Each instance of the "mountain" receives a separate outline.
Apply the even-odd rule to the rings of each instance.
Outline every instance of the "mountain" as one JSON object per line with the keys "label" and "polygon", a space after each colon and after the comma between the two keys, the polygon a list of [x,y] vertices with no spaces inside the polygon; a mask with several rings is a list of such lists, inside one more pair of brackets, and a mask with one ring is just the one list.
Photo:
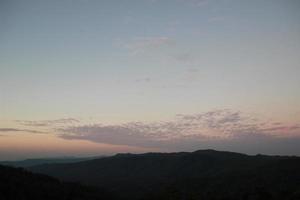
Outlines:
{"label": "mountain", "polygon": [[[3,165],[11,166],[16,167],[25,167],[23,168],[31,167],[37,165],[47,164],[56,163],[73,163],[78,162],[95,159],[97,157],[84,157],[80,158],[74,157],[65,157],[61,158],[45,158],[29,159],[17,161],[0,161],[0,164]],[[100,158],[99,156],[98,158]]]}
{"label": "mountain", "polygon": [[110,193],[101,189],[93,187],[89,187],[81,185],[77,183],[70,183],[62,182],[54,178],[44,175],[38,174],[34,174],[25,170],[22,168],[15,168],[7,166],[0,166],[0,199],[3,200],[101,200],[114,199]]}
{"label": "mountain", "polygon": [[118,154],[114,156],[75,163],[65,164],[47,164],[28,168],[32,171],[49,175],[56,177],[62,180],[79,182],[100,187],[109,190],[118,195],[119,199],[192,199],[223,200],[227,199],[238,200],[274,199],[279,200],[286,199],[290,200],[300,199],[300,157],[276,156],[268,156],[260,155],[252,156],[230,152],[223,152],[211,150],[200,150],[194,152],[130,154]]}

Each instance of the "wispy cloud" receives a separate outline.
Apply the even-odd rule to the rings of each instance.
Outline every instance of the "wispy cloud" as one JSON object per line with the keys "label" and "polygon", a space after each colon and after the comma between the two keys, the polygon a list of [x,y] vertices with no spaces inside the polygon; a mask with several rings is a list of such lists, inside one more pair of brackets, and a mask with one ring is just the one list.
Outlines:
{"label": "wispy cloud", "polygon": [[179,53],[175,55],[174,54],[174,59],[179,62],[181,62],[187,64],[193,63],[194,60],[195,62],[195,57],[190,53],[184,52],[186,53]]}
{"label": "wispy cloud", "polygon": [[214,16],[216,17],[212,17],[207,20],[210,22],[220,22],[225,20],[225,17],[221,16]]}
{"label": "wispy cloud", "polygon": [[[273,153],[280,152],[272,147],[277,146],[281,153],[293,153],[298,148],[300,153],[300,149],[296,146],[300,144],[300,123],[288,124],[279,121],[265,120],[255,116],[245,113],[228,109],[220,109],[207,112],[192,114],[178,114],[173,119],[169,120],[149,122],[130,122],[119,124],[103,124],[99,123],[91,124],[87,124],[74,118],[65,118],[53,120],[21,121],[16,122],[22,125],[26,128],[4,128],[0,128],[0,133],[26,132],[29,133],[50,133],[54,134],[58,137],[68,140],[85,140],[97,143],[103,143],[115,145],[122,145],[146,148],[154,148],[168,151],[191,150],[202,148],[213,148],[236,151],[249,152],[258,152]],[[26,126],[35,128],[28,128]]]}
{"label": "wispy cloud", "polygon": [[135,80],[135,81],[139,83],[144,82],[144,83],[151,82],[151,78],[150,77],[147,77],[143,78],[139,78]]}
{"label": "wispy cloud", "polygon": [[262,140],[286,137],[299,137],[300,125],[292,125],[274,124],[274,122],[263,122],[259,120],[238,111],[226,110],[214,110],[209,112],[191,115],[177,115],[176,119],[169,121],[156,122],[150,123],[136,122],[132,122],[116,125],[106,125],[98,124],[78,126],[72,126],[65,128],[61,128],[57,129],[59,137],[66,139],[76,139],[87,140],[95,142],[123,145],[129,145],[145,147],[174,148],[181,146],[208,144],[219,141],[228,142],[236,140],[243,141],[247,139],[253,140],[254,137],[257,141]]}
{"label": "wispy cloud", "polygon": [[[52,120],[41,120],[33,121],[21,120],[15,121],[26,128],[0,128],[0,132],[6,133],[15,132],[23,132],[40,134],[43,133],[52,133],[61,138],[68,140],[86,140],[98,143],[103,143],[115,145],[123,145],[147,148],[156,148],[164,150],[190,150],[200,148],[218,147],[228,149],[235,150],[233,147],[248,150],[245,152],[250,152],[252,145],[256,148],[266,148],[271,143],[280,145],[282,149],[291,149],[291,144],[294,146],[300,142],[300,123],[292,124],[287,124],[282,122],[269,120],[264,120],[242,112],[228,109],[220,109],[207,112],[192,114],[178,114],[171,120],[151,122],[131,122],[119,124],[112,124],[110,125],[97,123],[95,124],[86,124],[74,118],[64,118]],[[151,81],[146,78],[138,81]],[[36,128],[27,128],[27,126]]]}
{"label": "wispy cloud", "polygon": [[159,37],[136,37],[125,43],[123,46],[130,51],[132,55],[135,55],[146,52],[146,51],[158,49],[162,47],[170,46],[175,45],[175,41],[169,38],[170,37],[161,36]]}
{"label": "wispy cloud", "polygon": [[59,136],[65,139],[76,139],[87,140],[95,142],[121,145],[142,146],[153,146],[153,141],[154,143],[155,138],[150,136],[139,130],[133,128],[120,125],[103,126],[101,125],[86,125],[84,126],[72,127],[65,129],[61,129],[58,131],[64,132]]}
{"label": "wispy cloud", "polygon": [[62,119],[46,120],[39,120],[35,121],[31,120],[16,120],[16,122],[22,125],[27,126],[31,126],[44,127],[60,125],[64,125],[76,123],[79,123],[80,121],[74,118],[60,118]]}
{"label": "wispy cloud", "polygon": [[[178,2],[187,3],[193,6],[195,6],[199,7],[207,5],[209,2],[209,1],[213,1],[211,0],[177,0]],[[149,0],[149,2],[154,3],[161,1],[162,0]]]}
{"label": "wispy cloud", "polygon": [[294,125],[290,126],[272,126],[268,128],[260,129],[263,131],[274,131],[287,132],[295,130],[300,130],[300,125]]}
{"label": "wispy cloud", "polygon": [[189,3],[190,5],[200,7],[205,6],[209,4],[210,3],[208,2],[212,0],[180,0],[182,2]]}
{"label": "wispy cloud", "polygon": [[35,130],[27,129],[23,129],[9,128],[0,128],[0,132],[24,132],[33,133],[42,134],[46,133],[46,132]]}

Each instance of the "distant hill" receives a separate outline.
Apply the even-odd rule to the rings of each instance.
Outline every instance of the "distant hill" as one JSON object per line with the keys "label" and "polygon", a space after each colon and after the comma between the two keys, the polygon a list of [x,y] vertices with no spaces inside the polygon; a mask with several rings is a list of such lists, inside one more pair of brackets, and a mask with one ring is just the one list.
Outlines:
{"label": "distant hill", "polygon": [[300,157],[274,156],[266,156],[262,155],[250,156],[243,154],[210,150],[200,150],[190,153],[186,152],[174,153],[119,154],[110,157],[69,164],[49,164],[31,167],[30,170],[60,178],[61,180],[74,181],[109,189],[119,196],[119,199],[171,199],[186,200],[190,199],[223,200],[227,199],[236,200],[278,199],[283,200],[285,199],[292,200],[300,199]]}
{"label": "distant hill", "polygon": [[[84,161],[95,159],[96,157],[80,157],[81,158],[73,157],[65,157],[61,158],[45,158],[29,159],[17,161],[0,161],[0,164],[3,165],[11,166],[16,167],[25,167],[23,168],[31,167],[37,165],[47,164],[56,163],[72,163]],[[101,158],[99,157],[97,157],[97,158]]]}
{"label": "distant hill", "polygon": [[68,183],[62,182],[54,178],[50,177],[46,175],[34,174],[25,170],[21,168],[16,168],[5,166],[0,166],[0,199],[3,200],[101,200],[114,199],[110,193],[101,189],[92,187],[83,186],[77,183]]}

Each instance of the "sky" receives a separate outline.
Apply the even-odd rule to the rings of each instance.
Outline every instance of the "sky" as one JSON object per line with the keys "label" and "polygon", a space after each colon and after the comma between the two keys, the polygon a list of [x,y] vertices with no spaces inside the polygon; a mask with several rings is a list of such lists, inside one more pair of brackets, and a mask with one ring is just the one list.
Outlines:
{"label": "sky", "polygon": [[0,0],[0,160],[10,160],[39,157],[106,155],[122,152],[179,151],[191,151],[205,148],[254,154],[300,155],[300,2],[296,0],[147,0]]}

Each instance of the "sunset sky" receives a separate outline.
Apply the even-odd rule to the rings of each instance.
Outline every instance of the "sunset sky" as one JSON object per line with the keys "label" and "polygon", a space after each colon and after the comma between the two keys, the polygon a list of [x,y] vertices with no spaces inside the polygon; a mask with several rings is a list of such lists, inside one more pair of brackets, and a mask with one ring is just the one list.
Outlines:
{"label": "sunset sky", "polygon": [[180,151],[190,151],[206,148],[256,154],[300,155],[300,1],[292,0],[95,0],[0,0],[0,160],[10,160],[37,157],[106,155],[119,152]]}

